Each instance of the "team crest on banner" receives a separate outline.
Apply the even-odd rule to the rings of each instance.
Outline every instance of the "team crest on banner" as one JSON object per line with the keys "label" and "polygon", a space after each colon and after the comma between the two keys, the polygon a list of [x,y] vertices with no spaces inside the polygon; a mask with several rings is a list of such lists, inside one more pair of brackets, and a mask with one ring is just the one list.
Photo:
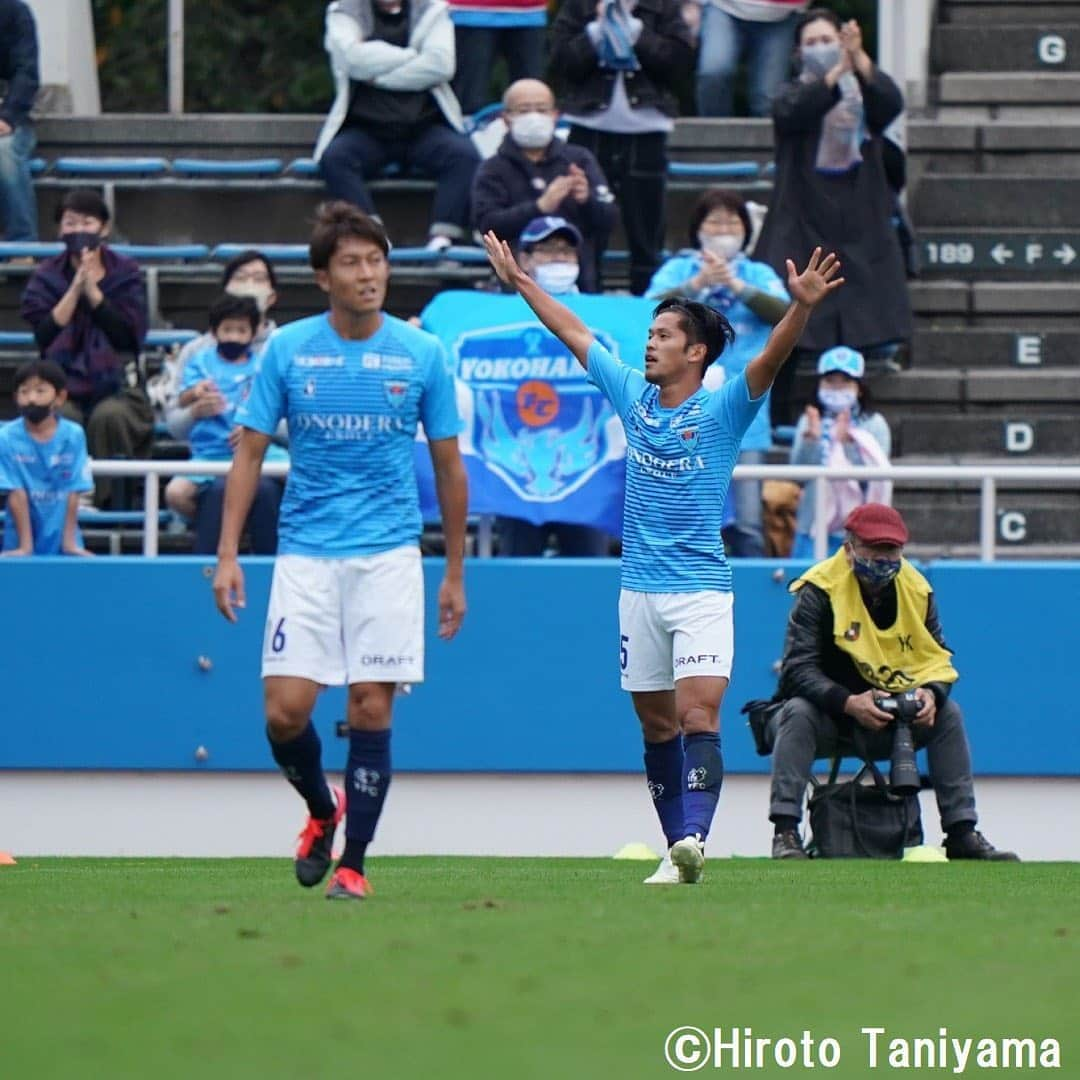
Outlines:
{"label": "team crest on banner", "polygon": [[464,332],[454,344],[458,377],[473,394],[472,441],[483,462],[507,484],[519,499],[556,503],[588,482],[609,457],[610,442],[606,424],[615,415],[607,402],[587,379],[584,370],[557,339],[534,323],[494,326]]}
{"label": "team crest on banner", "polygon": [[389,404],[395,408],[400,408],[406,400],[409,384],[407,380],[385,380],[383,384],[385,393]]}

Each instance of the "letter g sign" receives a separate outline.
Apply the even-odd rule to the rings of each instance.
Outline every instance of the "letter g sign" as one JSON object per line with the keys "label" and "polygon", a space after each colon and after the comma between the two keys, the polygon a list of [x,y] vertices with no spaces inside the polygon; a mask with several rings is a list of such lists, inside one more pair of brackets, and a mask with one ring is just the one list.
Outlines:
{"label": "letter g sign", "polygon": [[1067,55],[1067,47],[1065,39],[1059,35],[1049,34],[1041,37],[1037,44],[1037,54],[1040,62],[1049,65],[1059,65],[1065,62]]}

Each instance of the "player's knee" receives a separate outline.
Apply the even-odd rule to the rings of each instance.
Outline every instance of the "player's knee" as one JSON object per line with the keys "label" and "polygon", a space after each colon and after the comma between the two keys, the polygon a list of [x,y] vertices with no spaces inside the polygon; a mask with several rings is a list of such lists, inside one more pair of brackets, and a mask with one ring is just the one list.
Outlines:
{"label": "player's knee", "polygon": [[352,729],[372,731],[383,730],[390,727],[394,686],[385,686],[381,684],[354,684],[349,687],[347,712],[349,725]]}
{"label": "player's knee", "polygon": [[685,734],[715,733],[718,729],[719,723],[719,710],[714,706],[698,703],[692,703],[683,709],[679,718],[681,730]]}
{"label": "player's knee", "polygon": [[266,724],[271,739],[276,742],[284,742],[298,737],[306,728],[310,720],[310,715],[308,711],[286,701],[270,699],[266,703]]}
{"label": "player's knee", "polygon": [[681,731],[676,717],[660,713],[638,713],[644,739],[648,742],[653,743],[666,742],[676,737]]}

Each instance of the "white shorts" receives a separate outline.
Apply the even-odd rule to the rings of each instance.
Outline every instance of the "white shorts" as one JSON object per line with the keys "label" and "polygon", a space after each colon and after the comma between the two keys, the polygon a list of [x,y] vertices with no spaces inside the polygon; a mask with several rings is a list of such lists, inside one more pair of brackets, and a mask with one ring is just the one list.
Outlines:
{"label": "white shorts", "polygon": [[694,676],[731,677],[734,648],[733,617],[733,594],[729,592],[707,591],[692,593],[643,593],[623,589],[620,593],[619,608],[621,687],[628,691],[654,691],[671,690],[678,679]]}
{"label": "white shorts", "polygon": [[363,682],[415,683],[423,681],[424,609],[422,566],[419,547],[404,546],[380,554],[336,559],[291,555],[280,555],[275,562],[263,647],[262,676],[296,676],[330,686]]}

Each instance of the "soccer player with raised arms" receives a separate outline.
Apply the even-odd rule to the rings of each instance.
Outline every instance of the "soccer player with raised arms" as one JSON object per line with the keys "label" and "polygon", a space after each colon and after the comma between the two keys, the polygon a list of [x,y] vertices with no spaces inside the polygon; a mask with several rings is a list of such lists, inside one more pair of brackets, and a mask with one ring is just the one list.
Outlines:
{"label": "soccer player with raised arms", "polygon": [[[280,511],[278,551],[268,609],[262,659],[267,733],[275,762],[307,804],[309,817],[296,849],[295,870],[300,884],[312,888],[329,870],[335,828],[345,818],[346,848],[326,890],[329,898],[364,899],[372,890],[364,874],[364,853],[373,836],[391,777],[390,734],[395,687],[423,680],[423,581],[418,539],[422,528],[412,453],[417,424],[422,422],[430,447],[446,542],[446,567],[438,598],[440,638],[453,638],[465,617],[463,561],[468,487],[457,443],[459,424],[452,378],[442,346],[435,337],[382,311],[389,279],[388,242],[382,226],[349,203],[337,201],[320,206],[310,245],[310,259],[318,285],[329,296],[329,312],[289,324],[272,335],[248,399],[239,406],[235,420],[243,429],[227,482],[214,592],[218,609],[232,622],[245,602],[243,573],[237,559],[240,534],[258,484],[263,456],[282,418],[288,421],[291,467]],[[309,718],[323,686],[348,685],[349,748],[345,790],[330,787],[323,772],[320,740]]]}
{"label": "soccer player with raised arms", "polygon": [[644,374],[615,360],[580,319],[520,270],[508,245],[488,232],[483,241],[499,279],[522,296],[545,326],[568,347],[618,412],[626,432],[627,458],[621,593],[619,603],[621,684],[630,694],[643,730],[646,778],[669,850],[647,884],[695,883],[702,879],[705,843],[716,808],[723,777],[719,729],[719,708],[729,681],[733,657],[733,584],[721,537],[723,506],[742,438],[778,372],[799,339],[815,306],[843,283],[837,256],[816,249],[802,273],[788,260],[788,289],[793,301],[761,351],[738,376],[711,393],[702,386],[704,372],[734,337],[725,316],[700,303],[675,298],[658,305],[647,336]]}

